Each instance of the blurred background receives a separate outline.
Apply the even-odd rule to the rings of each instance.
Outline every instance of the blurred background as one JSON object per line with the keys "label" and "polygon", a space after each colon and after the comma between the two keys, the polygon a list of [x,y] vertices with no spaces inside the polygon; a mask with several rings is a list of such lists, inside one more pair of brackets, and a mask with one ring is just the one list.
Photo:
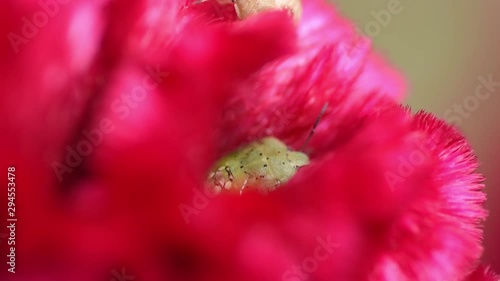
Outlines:
{"label": "blurred background", "polygon": [[[406,75],[409,86],[409,94],[406,101],[415,111],[425,109],[458,126],[467,137],[475,150],[481,164],[480,171],[486,176],[486,190],[488,194],[487,208],[491,211],[486,225],[484,262],[493,266],[496,270],[500,272],[500,145],[500,21],[497,16],[500,9],[500,1],[496,0],[473,1],[459,0],[426,1],[410,0],[375,0],[367,1],[333,0],[343,14],[355,22],[361,33],[371,38],[375,48],[387,58]],[[483,85],[478,98],[476,91],[479,85]],[[488,80],[494,81],[489,88],[486,84]]]}

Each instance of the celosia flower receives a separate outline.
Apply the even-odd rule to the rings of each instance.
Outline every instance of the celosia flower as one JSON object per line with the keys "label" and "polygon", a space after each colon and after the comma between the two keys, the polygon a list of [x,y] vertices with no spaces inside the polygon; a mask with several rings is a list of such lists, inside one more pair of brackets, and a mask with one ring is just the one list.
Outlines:
{"label": "celosia flower", "polygon": [[499,281],[500,277],[493,272],[488,268],[487,268],[480,266],[472,273],[467,277],[466,281]]}
{"label": "celosia flower", "polygon": [[[0,82],[6,94],[1,97],[6,132],[10,139],[1,142],[9,165],[16,165],[18,181],[17,276],[2,273],[2,280],[162,280],[365,280],[369,281],[408,280],[495,280],[495,275],[476,266],[481,253],[481,223],[485,218],[483,185],[472,150],[460,132],[428,113],[414,113],[398,104],[406,91],[401,76],[372,52],[368,39],[357,36],[352,25],[321,0],[304,0],[301,20],[296,24],[286,11],[267,11],[239,21],[233,5],[216,1],[144,0],[131,3],[74,0],[70,3],[5,1],[0,4],[4,33],[9,34],[9,45],[2,45],[2,54],[6,54]],[[306,150],[312,163],[299,171],[291,181],[266,195],[255,192],[213,195],[202,187],[211,166],[220,157],[249,142],[272,134],[296,150],[303,144],[323,104],[330,104]],[[36,14],[47,13],[47,24],[38,27],[40,17]]]}

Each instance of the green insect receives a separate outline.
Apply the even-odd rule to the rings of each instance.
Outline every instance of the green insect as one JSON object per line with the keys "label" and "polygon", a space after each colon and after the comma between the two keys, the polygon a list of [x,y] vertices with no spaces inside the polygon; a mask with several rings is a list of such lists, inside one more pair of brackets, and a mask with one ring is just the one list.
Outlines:
{"label": "green insect", "polygon": [[[240,148],[224,157],[216,163],[211,171],[207,180],[207,184],[217,193],[226,190],[235,190],[241,193],[246,188],[255,188],[265,191],[270,191],[275,189],[280,185],[291,179],[300,168],[309,164],[309,157],[303,152],[291,150],[281,141],[274,137],[265,137]],[[325,104],[312,129],[303,147],[305,147],[312,136],[317,125],[322,115],[326,110],[327,104]]]}

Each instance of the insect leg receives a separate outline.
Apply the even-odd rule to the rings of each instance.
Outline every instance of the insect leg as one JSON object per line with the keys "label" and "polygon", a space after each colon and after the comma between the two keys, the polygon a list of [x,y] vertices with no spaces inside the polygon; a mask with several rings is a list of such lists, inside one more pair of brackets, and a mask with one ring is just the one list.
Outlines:
{"label": "insect leg", "polygon": [[228,179],[231,181],[233,181],[234,177],[230,168],[228,167],[230,166],[225,166],[225,168],[224,168],[228,175]]}
{"label": "insect leg", "polygon": [[317,127],[322,116],[325,112],[328,106],[328,102],[326,102],[323,106],[320,113],[315,122],[305,142],[301,148],[300,147],[300,151],[304,151],[315,131],[316,127]]}
{"label": "insect leg", "polygon": [[246,178],[240,191],[240,195],[242,195],[244,188],[245,188],[249,178]]}
{"label": "insect leg", "polygon": [[251,175],[245,171],[243,172],[248,175],[243,184],[240,191],[240,195],[241,195],[246,186],[248,182],[251,177]]}

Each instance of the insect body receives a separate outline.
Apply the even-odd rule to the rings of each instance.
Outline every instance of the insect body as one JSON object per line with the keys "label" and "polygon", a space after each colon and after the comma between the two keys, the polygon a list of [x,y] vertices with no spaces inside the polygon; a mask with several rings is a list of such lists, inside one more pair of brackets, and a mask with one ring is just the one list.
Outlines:
{"label": "insect body", "polygon": [[302,13],[301,0],[232,0],[235,4],[236,11],[240,19],[244,19],[252,15],[259,13],[263,11],[275,9],[285,9],[289,11],[294,17],[295,21],[299,21]]}
{"label": "insect body", "polygon": [[208,180],[208,184],[217,192],[224,190],[236,190],[242,192],[242,190],[249,187],[267,190],[273,190],[279,185],[288,181],[296,172],[301,167],[309,164],[309,159],[307,155],[301,152],[291,150],[282,142],[276,138],[272,137],[267,137],[262,139],[255,141],[239,149],[217,162],[210,174]]}
{"label": "insect body", "polygon": [[[274,190],[281,184],[285,183],[294,176],[299,168],[309,164],[309,157],[302,152],[290,150],[283,142],[274,137],[265,137],[265,138],[257,140],[243,147],[224,157],[215,164],[207,180],[207,184],[216,192],[220,192],[224,190],[236,190],[241,192],[247,187],[251,187],[266,191]],[[310,132],[301,150],[306,147],[327,108],[328,103],[325,103]]]}

